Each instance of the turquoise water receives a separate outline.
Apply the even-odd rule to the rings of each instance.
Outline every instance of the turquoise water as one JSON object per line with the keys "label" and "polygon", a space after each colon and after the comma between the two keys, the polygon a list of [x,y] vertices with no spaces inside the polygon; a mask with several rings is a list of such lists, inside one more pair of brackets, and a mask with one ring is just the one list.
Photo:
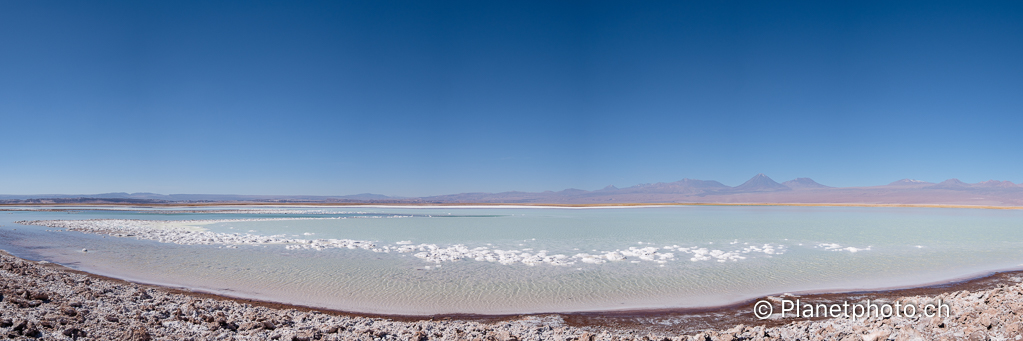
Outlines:
{"label": "turquoise water", "polygon": [[[179,212],[184,209],[81,210],[72,212],[0,212],[0,248],[32,259],[44,259],[88,271],[137,281],[192,288],[231,295],[360,312],[415,314],[454,313],[515,313],[714,306],[781,292],[837,291],[901,287],[940,282],[1020,267],[1023,262],[1023,210],[915,208],[670,206],[666,207],[599,208],[445,207],[288,207],[259,212],[245,211],[253,207],[215,207],[206,212]],[[234,221],[202,225],[213,232],[287,236],[298,239],[353,239],[391,247],[431,245],[441,251],[458,245],[501,253],[563,255],[561,264],[486,261],[468,258],[435,262],[416,255],[423,252],[388,252],[346,248],[290,249],[285,245],[240,245],[233,249],[218,245],[183,245],[64,231],[59,229],[14,224],[17,220],[95,219],[191,220],[196,219],[253,219],[257,218],[344,218],[312,220]],[[614,252],[625,259],[589,258],[589,263],[576,255],[602,256]],[[646,248],[657,252],[642,258],[637,251]]]}

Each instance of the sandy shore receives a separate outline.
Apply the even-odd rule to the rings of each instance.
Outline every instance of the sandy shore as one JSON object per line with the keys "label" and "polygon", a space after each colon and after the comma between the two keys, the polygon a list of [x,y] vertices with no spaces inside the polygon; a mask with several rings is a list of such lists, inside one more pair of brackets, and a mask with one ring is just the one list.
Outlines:
{"label": "sandy shore", "polygon": [[771,302],[783,299],[800,299],[802,303],[862,302],[867,299],[876,302],[929,302],[940,300],[948,305],[949,316],[925,317],[922,313],[910,318],[905,316],[850,318],[781,318],[776,311],[772,318],[761,320],[752,315],[755,300],[732,306],[709,309],[499,316],[379,316],[332,311],[275,303],[225,297],[179,289],[139,284],[83,273],[50,263],[27,261],[0,251],[0,338],[60,340],[162,340],[558,340],[936,340],[940,339],[1017,340],[1023,331],[1023,273],[1007,272],[968,281],[930,287],[892,291],[763,298]]}

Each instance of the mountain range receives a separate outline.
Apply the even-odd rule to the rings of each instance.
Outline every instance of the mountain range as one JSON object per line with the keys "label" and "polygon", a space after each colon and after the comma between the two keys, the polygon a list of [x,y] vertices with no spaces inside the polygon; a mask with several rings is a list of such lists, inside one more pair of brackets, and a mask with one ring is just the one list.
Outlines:
{"label": "mountain range", "polygon": [[1008,181],[993,180],[972,184],[964,183],[957,179],[951,179],[937,184],[918,180],[904,179],[880,186],[839,188],[823,185],[809,178],[799,178],[779,183],[764,174],[758,174],[742,184],[732,187],[710,180],[683,179],[679,181],[666,183],[642,184],[625,188],[610,186],[594,191],[571,189],[555,192],[540,192],[466,193],[418,198],[426,202],[443,203],[560,203],[583,204],[620,203],[769,203],[906,204],[984,205],[1005,206],[1023,205],[1023,187]]}
{"label": "mountain range", "polygon": [[611,185],[598,190],[565,189],[561,191],[480,193],[464,193],[413,198],[393,197],[370,193],[342,196],[300,196],[191,194],[111,193],[88,195],[0,195],[0,203],[13,204],[36,203],[174,203],[215,202],[304,203],[406,203],[410,204],[507,203],[538,204],[606,204],[629,203],[758,203],[919,204],[1023,206],[1023,186],[1007,181],[992,180],[970,184],[954,178],[938,183],[904,179],[880,186],[860,187],[828,187],[808,178],[799,178],[779,183],[764,174],[758,174],[742,184],[732,187],[713,180],[682,179],[678,181],[641,184],[624,188]]}

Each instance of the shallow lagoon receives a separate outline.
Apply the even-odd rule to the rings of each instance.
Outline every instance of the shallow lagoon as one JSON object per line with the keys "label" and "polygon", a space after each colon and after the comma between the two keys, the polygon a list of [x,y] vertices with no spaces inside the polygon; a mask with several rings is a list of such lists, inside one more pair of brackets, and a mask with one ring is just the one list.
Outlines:
{"label": "shallow lagoon", "polygon": [[[513,313],[713,306],[781,292],[836,291],[914,286],[1019,268],[1023,262],[1023,211],[945,208],[696,206],[605,208],[467,207],[255,207],[210,207],[204,212],[191,209],[143,209],[0,212],[0,247],[27,258],[48,260],[91,272],[145,282],[192,288],[231,295],[360,312],[411,314],[460,313]],[[59,229],[14,224],[18,220],[95,219],[191,220],[198,219],[253,219],[257,218],[342,218],[308,220],[235,221],[201,225],[213,232],[282,235],[302,239],[349,239],[371,241],[380,246],[434,245],[440,250],[457,245],[509,252],[566,256],[566,265],[489,262],[467,258],[437,263],[416,256],[417,252],[377,252],[361,249],[290,249],[285,245],[242,245],[232,249],[219,245],[183,245],[64,231]],[[570,257],[580,254],[599,255],[615,252],[625,255],[625,260],[596,263]],[[656,247],[659,254],[673,254],[673,258],[641,258],[628,251]],[[775,252],[761,252],[768,244]],[[761,251],[743,252],[753,246]]]}

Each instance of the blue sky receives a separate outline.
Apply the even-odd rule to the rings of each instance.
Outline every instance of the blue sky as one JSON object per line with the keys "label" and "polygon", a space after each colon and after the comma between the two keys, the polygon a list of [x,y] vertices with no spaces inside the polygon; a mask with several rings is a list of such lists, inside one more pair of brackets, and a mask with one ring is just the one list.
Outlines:
{"label": "blue sky", "polygon": [[155,2],[0,1],[0,133],[5,145],[0,171],[0,194],[131,192],[342,195],[367,192],[405,196],[481,191],[586,189],[695,178],[736,185],[761,172],[779,181],[806,176],[831,186],[879,185],[906,177],[936,182],[955,177],[970,183],[991,179],[1023,181],[1023,2],[749,2],[729,1],[659,2],[449,1],[237,2],[185,1]]}

